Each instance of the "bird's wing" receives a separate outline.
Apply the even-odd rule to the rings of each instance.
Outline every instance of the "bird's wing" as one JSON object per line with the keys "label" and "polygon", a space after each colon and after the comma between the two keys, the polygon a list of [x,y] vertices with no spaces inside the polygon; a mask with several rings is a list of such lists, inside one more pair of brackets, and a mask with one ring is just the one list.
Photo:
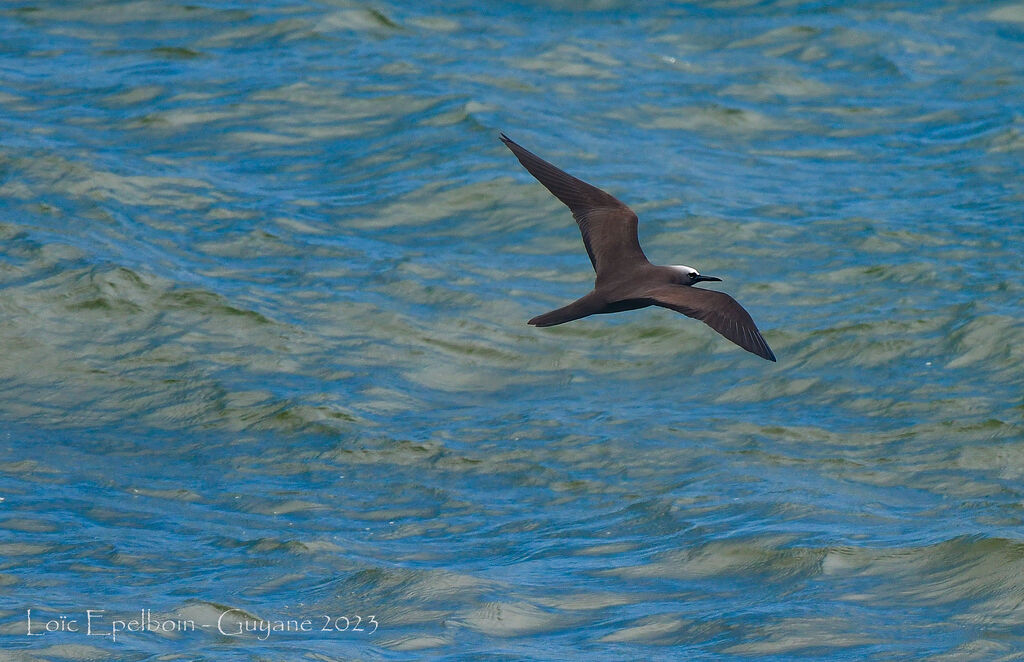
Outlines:
{"label": "bird's wing", "polygon": [[500,138],[530,173],[564,204],[569,207],[580,229],[587,251],[598,277],[613,264],[621,266],[632,261],[648,262],[639,244],[637,231],[638,221],[636,214],[627,206],[606,192],[572,176],[520,146],[502,133]]}
{"label": "bird's wing", "polygon": [[656,305],[671,309],[688,316],[702,321],[729,340],[746,350],[770,361],[776,361],[776,357],[757,328],[748,312],[730,296],[722,292],[681,285],[664,285],[651,290],[645,295]]}

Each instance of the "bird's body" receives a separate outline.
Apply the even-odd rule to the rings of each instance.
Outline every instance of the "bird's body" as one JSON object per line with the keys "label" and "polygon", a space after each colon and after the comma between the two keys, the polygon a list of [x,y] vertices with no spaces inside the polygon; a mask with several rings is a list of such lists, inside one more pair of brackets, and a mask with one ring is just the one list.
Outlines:
{"label": "bird's body", "polygon": [[683,266],[658,266],[649,262],[639,244],[637,231],[638,219],[631,209],[610,194],[568,174],[533,154],[502,134],[501,139],[529,172],[570,209],[579,227],[596,275],[594,290],[568,305],[529,320],[529,324],[541,327],[557,325],[594,314],[614,313],[656,305],[671,309],[702,321],[739,346],[768,360],[775,361],[775,357],[748,313],[730,296],[721,292],[693,287],[696,282],[721,280],[700,275],[694,268]]}

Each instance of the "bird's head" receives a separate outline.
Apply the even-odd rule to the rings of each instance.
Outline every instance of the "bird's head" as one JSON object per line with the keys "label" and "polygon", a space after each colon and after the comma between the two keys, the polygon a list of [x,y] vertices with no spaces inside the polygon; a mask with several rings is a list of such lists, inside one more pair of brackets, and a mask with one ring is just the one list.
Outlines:
{"label": "bird's head", "polygon": [[669,267],[676,271],[680,276],[680,283],[684,285],[692,285],[699,282],[706,281],[721,281],[721,279],[716,277],[706,276],[701,275],[697,270],[685,265],[673,265]]}

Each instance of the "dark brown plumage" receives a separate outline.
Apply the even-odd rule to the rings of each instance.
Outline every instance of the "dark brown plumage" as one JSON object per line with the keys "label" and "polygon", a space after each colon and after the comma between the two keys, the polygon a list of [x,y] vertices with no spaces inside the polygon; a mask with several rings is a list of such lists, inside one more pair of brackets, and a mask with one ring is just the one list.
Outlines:
{"label": "dark brown plumage", "polygon": [[749,314],[730,296],[721,292],[692,287],[696,282],[721,280],[701,275],[690,267],[667,267],[650,264],[640,246],[637,233],[638,219],[632,210],[612,195],[572,176],[537,156],[501,134],[501,140],[531,174],[570,209],[579,227],[596,275],[594,290],[567,306],[530,319],[529,324],[542,327],[557,325],[594,314],[613,313],[655,305],[671,309],[703,322],[740,347],[770,361],[776,361],[776,357],[760,333]]}

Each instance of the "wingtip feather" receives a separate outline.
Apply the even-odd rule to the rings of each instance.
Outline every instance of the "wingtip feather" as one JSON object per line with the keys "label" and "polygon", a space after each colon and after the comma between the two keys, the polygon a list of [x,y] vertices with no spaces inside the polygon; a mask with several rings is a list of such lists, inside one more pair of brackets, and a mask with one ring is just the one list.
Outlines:
{"label": "wingtip feather", "polygon": [[776,356],[763,337],[758,332],[759,348],[760,351],[754,352],[758,355],[765,359],[773,362],[777,362]]}

